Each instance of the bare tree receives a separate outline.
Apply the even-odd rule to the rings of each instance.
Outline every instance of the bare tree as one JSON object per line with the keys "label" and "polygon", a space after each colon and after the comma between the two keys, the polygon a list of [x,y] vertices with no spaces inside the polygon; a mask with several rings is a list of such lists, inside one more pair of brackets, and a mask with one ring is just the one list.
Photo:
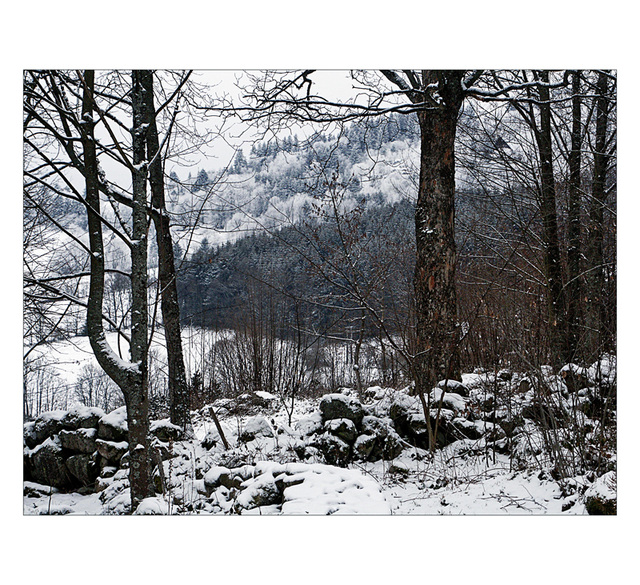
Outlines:
{"label": "bare tree", "polygon": [[[73,200],[86,211],[86,235],[63,225],[49,214],[48,220],[86,256],[88,267],[49,281],[44,280],[40,271],[27,284],[85,307],[87,312],[87,334],[99,364],[123,391],[127,408],[131,453],[130,481],[133,505],[152,493],[148,430],[148,349],[149,343],[148,308],[148,236],[151,219],[156,223],[161,260],[161,299],[177,313],[177,297],[171,295],[171,281],[175,282],[172,247],[166,243],[170,236],[162,189],[163,149],[171,132],[170,121],[163,143],[159,139],[155,116],[176,99],[183,84],[179,82],[157,111],[153,106],[153,76],[149,71],[133,71],[129,79],[119,71],[101,73],[97,84],[95,72],[26,72],[25,95],[25,148],[29,154],[25,168],[25,193],[40,187],[59,201]],[[104,316],[105,276],[109,271],[128,275],[131,290],[130,335]],[[110,323],[129,344],[130,357],[125,358],[110,347],[104,331],[104,322]],[[168,318],[168,329],[173,335],[167,349],[173,358],[171,372],[177,378],[175,363],[182,361],[180,347],[172,341],[180,336],[179,319]],[[116,181],[110,181],[102,166],[106,161],[116,164],[132,177],[132,190],[121,187],[122,179],[115,173]],[[110,267],[115,243],[130,255],[129,273]],[[88,293],[86,300],[63,289],[59,281],[81,283],[88,279]],[[179,391],[174,393],[174,401],[185,400],[187,417],[180,418],[183,428],[190,429],[188,395]],[[147,182],[152,186],[151,206],[147,194]]]}

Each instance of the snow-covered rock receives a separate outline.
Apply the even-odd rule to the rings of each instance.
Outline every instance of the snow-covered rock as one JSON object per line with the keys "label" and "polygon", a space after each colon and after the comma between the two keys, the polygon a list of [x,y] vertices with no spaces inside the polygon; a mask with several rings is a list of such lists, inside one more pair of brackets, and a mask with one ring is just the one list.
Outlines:
{"label": "snow-covered rock", "polygon": [[330,420],[345,418],[351,420],[358,428],[364,416],[364,410],[361,404],[356,398],[342,394],[334,393],[325,395],[321,400],[319,405],[323,422]]}
{"label": "snow-covered rock", "polygon": [[248,442],[253,440],[257,437],[275,437],[276,435],[271,423],[263,416],[258,415],[253,417],[248,420],[239,434],[238,439],[243,442]]}

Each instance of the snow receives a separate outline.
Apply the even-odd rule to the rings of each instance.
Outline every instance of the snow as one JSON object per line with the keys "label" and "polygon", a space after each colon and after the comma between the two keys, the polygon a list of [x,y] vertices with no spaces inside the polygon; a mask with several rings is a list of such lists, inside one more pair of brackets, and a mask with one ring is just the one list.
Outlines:
{"label": "snow", "polygon": [[124,406],[119,408],[112,411],[101,418],[101,422],[107,425],[126,431],[128,430],[127,415],[126,406]]}
{"label": "snow", "polygon": [[[210,432],[216,432],[207,407],[193,414],[196,439],[173,442],[171,458],[163,462],[168,492],[143,502],[137,514],[348,515],[542,515],[586,515],[586,498],[592,494],[608,500],[616,495],[615,471],[599,477],[583,476],[557,481],[548,474],[554,463],[545,452],[545,437],[534,422],[525,422],[509,440],[513,456],[503,455],[484,439],[489,432],[505,444],[503,428],[487,420],[466,420],[470,400],[484,401],[496,388],[495,374],[478,372],[462,376],[471,397],[467,398],[435,387],[430,396],[433,408],[442,396],[441,419],[451,420],[460,427],[475,429],[482,439],[461,439],[432,454],[403,442],[405,450],[392,461],[356,462],[344,468],[329,465],[310,447],[303,461],[297,453],[298,447],[304,449],[311,434],[322,432],[323,422],[319,407],[321,398],[297,400],[289,427],[288,414],[276,399],[243,415],[215,407],[230,446],[227,451],[220,441],[206,449],[199,442]],[[25,483],[24,514],[46,514],[48,510],[62,514],[123,514],[129,511],[128,469],[112,470],[100,477],[101,493],[85,495],[60,493]],[[374,416],[392,425],[388,411],[394,402],[424,421],[419,398],[409,395],[409,387],[399,390],[373,386],[364,393],[364,418],[358,433],[370,432],[363,427]],[[122,407],[102,416],[102,421],[126,429],[126,409]],[[513,395],[511,404],[517,414],[535,396],[533,391]],[[350,404],[357,402],[349,389],[322,397]],[[597,364],[601,372],[615,372],[615,359],[606,358]],[[549,383],[560,391],[561,381],[550,369],[546,372]],[[43,414],[45,420],[63,421],[65,411]],[[492,410],[497,421],[509,413],[498,404]],[[575,415],[575,424],[592,424],[582,412]],[[254,432],[254,438],[247,443],[238,440],[245,430]],[[500,383],[516,387],[522,376],[514,373],[512,381]],[[352,425],[343,421],[327,421],[329,430],[340,424]],[[74,410],[78,414],[96,413],[83,407]],[[167,420],[152,422],[151,429],[167,424]],[[230,475],[222,486],[220,480],[223,474]],[[553,400],[566,400],[556,392]]]}
{"label": "snow", "polygon": [[168,515],[170,508],[167,501],[160,497],[150,497],[142,500],[134,512],[134,515]]}

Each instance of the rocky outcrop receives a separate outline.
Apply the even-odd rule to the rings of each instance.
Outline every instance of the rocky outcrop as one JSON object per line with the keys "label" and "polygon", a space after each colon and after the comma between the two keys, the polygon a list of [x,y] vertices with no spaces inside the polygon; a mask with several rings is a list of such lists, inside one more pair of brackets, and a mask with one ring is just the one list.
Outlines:
{"label": "rocky outcrop", "polygon": [[[106,414],[100,409],[77,406],[68,411],[56,411],[44,413],[24,425],[24,477],[25,481],[52,487],[61,491],[98,491],[109,485],[112,477],[128,466],[128,432],[125,407],[120,408]],[[154,447],[158,449],[163,460],[172,456],[167,441],[175,440],[181,430],[167,421],[156,421],[151,423],[151,433],[156,437]]]}

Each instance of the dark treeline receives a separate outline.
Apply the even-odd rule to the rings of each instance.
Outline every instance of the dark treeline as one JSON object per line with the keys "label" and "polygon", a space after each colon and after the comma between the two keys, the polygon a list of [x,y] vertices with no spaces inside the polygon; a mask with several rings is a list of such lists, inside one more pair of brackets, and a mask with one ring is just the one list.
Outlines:
{"label": "dark treeline", "polygon": [[[407,294],[414,263],[411,251],[411,239],[413,207],[409,201],[405,202],[357,211],[357,221],[351,221],[349,249],[345,250],[335,223],[310,220],[299,226],[287,226],[275,232],[250,235],[235,242],[213,247],[205,240],[200,247],[183,262],[179,277],[179,290],[183,323],[217,329],[237,327],[250,313],[257,312],[264,315],[277,309],[279,314],[275,325],[279,336],[286,338],[296,334],[298,327],[324,335],[348,336],[360,314],[355,314],[359,308],[352,280],[357,277],[370,288],[369,300],[393,318],[391,328],[395,333],[407,318],[408,301]],[[357,248],[360,253],[355,266],[344,267],[346,255]],[[367,335],[374,335],[374,325],[366,320]],[[384,269],[384,279],[379,278]]]}

